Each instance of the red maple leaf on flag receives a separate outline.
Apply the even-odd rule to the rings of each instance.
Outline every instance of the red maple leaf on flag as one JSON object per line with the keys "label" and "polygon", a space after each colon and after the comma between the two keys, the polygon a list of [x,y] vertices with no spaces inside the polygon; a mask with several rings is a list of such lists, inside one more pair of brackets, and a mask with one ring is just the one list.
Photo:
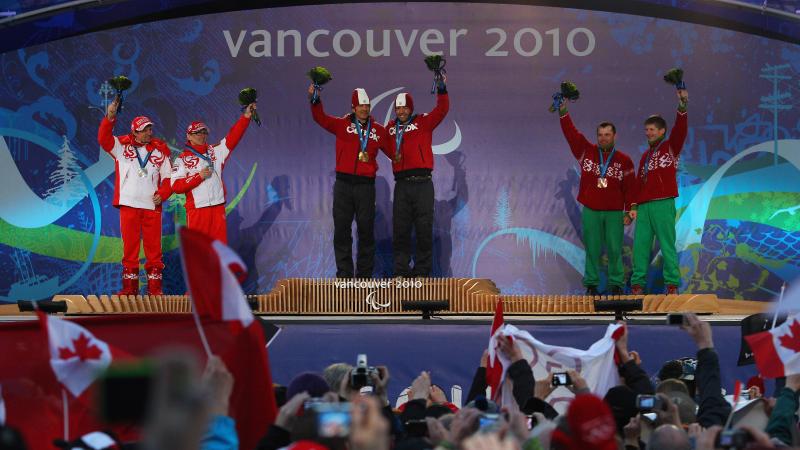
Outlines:
{"label": "red maple leaf on flag", "polygon": [[800,352],[800,323],[796,319],[790,326],[790,334],[784,335],[779,337],[779,340],[782,347],[792,350],[797,353]]}
{"label": "red maple leaf on flag", "polygon": [[81,333],[80,337],[72,341],[74,346],[74,350],[66,347],[59,347],[59,358],[66,360],[78,356],[82,362],[91,359],[100,359],[102,353],[101,349],[94,345],[90,345],[90,339],[83,333]]}

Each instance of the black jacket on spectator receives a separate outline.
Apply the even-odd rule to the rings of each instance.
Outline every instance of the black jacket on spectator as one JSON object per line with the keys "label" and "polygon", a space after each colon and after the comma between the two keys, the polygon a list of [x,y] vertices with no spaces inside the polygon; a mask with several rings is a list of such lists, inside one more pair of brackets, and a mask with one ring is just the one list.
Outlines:
{"label": "black jacket on spectator", "polygon": [[625,385],[637,394],[644,395],[650,395],[654,394],[654,389],[646,372],[632,359],[618,367],[619,375],[625,380]]}
{"label": "black jacket on spectator", "polygon": [[[524,358],[512,364],[508,369],[506,376],[512,380],[513,384],[513,395],[520,409],[524,407],[529,398],[533,397],[534,392],[535,382],[530,364]],[[474,376],[465,404],[470,402],[480,395],[484,395],[487,387],[486,376],[486,368],[479,367]]]}
{"label": "black jacket on spectator", "polygon": [[696,383],[699,396],[699,408],[697,416],[697,420],[700,425],[705,428],[715,425],[724,425],[731,411],[731,407],[724,398],[721,391],[721,379],[718,355],[713,348],[698,350],[697,357]]}

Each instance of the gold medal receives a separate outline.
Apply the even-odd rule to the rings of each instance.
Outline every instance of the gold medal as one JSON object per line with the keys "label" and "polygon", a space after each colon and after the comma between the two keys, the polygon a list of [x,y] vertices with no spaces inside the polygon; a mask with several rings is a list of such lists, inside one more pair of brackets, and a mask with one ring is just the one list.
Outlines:
{"label": "gold medal", "polygon": [[359,152],[359,156],[358,157],[359,161],[363,162],[365,163],[369,161],[369,157],[368,153],[364,151],[365,152]]}
{"label": "gold medal", "polygon": [[602,189],[603,188],[607,188],[608,186],[608,182],[607,178],[603,177],[602,178],[598,178],[598,180],[597,187]]}

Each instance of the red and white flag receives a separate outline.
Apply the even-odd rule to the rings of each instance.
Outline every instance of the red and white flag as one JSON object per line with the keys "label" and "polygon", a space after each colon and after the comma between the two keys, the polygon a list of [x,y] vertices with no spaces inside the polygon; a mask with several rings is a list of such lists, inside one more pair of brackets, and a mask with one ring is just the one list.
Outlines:
{"label": "red and white flag", "polygon": [[[545,344],[532,336],[529,332],[519,329],[512,325],[504,324],[493,336],[490,342],[490,348],[498,348],[497,340],[512,338],[520,348],[523,356],[530,364],[535,379],[543,379],[551,373],[575,370],[585,379],[591,392],[602,398],[611,388],[619,384],[620,379],[615,361],[615,341],[625,332],[622,324],[609,324],[604,336],[593,344],[586,350]],[[514,409],[518,406],[513,397],[513,382],[504,375],[512,363],[502,352],[496,352],[503,368],[500,405]],[[546,400],[560,413],[565,412],[570,401],[574,398],[574,394],[565,387],[558,387]]]}
{"label": "red and white flag", "polygon": [[762,376],[768,378],[777,378],[800,373],[800,316],[792,316],[781,325],[770,330],[746,336],[744,337],[753,352],[757,367]]}
{"label": "red and white flag", "polygon": [[486,384],[490,387],[492,399],[496,401],[500,395],[500,388],[503,380],[504,370],[501,362],[498,356],[496,345],[496,335],[504,324],[503,309],[503,299],[499,298],[497,302],[491,329],[488,350],[488,358],[486,370]]}
{"label": "red and white flag", "polygon": [[266,344],[261,322],[255,320],[239,283],[246,278],[246,267],[236,253],[224,244],[200,232],[183,227],[179,231],[181,250],[185,276],[195,311],[204,322],[223,322],[230,324],[235,337],[235,345],[230,346],[230,351],[219,355],[235,379],[230,408],[236,422],[241,448],[255,448],[258,442],[277,415],[277,407],[274,396]]}
{"label": "red and white flag", "polygon": [[51,367],[58,381],[74,396],[79,397],[112,362],[112,353],[108,344],[98,339],[87,329],[75,323],[52,316],[47,315],[40,311],[37,314],[48,344]]}

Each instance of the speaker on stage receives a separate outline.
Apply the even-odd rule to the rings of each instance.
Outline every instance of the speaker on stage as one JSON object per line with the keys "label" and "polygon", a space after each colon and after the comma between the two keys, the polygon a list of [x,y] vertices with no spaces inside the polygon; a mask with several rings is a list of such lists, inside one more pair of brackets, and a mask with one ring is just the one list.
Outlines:
{"label": "speaker on stage", "polygon": [[431,314],[438,311],[445,311],[449,310],[450,306],[449,300],[401,300],[401,307],[403,311],[421,311],[423,320],[428,320],[431,318]]}
{"label": "speaker on stage", "polygon": [[65,301],[40,300],[41,301],[19,300],[17,304],[20,312],[31,312],[36,310],[37,308],[46,313],[67,313],[67,305]]}
{"label": "speaker on stage", "polygon": [[624,313],[635,311],[641,311],[643,308],[643,299],[641,298],[630,300],[594,300],[594,306],[595,312],[613,311],[615,315],[615,320],[624,320]]}

